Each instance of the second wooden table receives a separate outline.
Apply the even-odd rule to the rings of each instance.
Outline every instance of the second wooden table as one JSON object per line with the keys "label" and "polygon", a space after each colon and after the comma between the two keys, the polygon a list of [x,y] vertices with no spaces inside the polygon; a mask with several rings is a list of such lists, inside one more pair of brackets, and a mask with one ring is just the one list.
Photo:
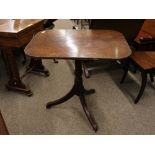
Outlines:
{"label": "second wooden table", "polygon": [[[44,20],[39,20],[33,19],[29,20],[25,19],[19,19],[15,20],[9,19],[7,20],[0,20],[0,47],[2,47],[3,55],[6,63],[7,71],[9,77],[9,81],[6,85],[6,87],[10,90],[17,91],[23,93],[27,95],[32,95],[32,93],[29,87],[28,87],[22,82],[20,77],[19,72],[15,58],[12,50],[15,48],[20,48],[25,45],[32,39],[33,35],[42,30],[43,30],[43,28]],[[36,70],[38,71],[45,70],[43,71],[46,75],[47,72],[44,68],[41,62],[41,60],[32,59],[32,63],[31,62],[30,67],[34,65],[31,64],[37,63],[36,64]]]}

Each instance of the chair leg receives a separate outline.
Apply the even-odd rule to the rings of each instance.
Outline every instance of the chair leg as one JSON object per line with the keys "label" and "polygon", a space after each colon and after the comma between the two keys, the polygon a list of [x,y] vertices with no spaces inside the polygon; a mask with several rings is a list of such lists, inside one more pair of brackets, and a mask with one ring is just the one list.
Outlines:
{"label": "chair leg", "polygon": [[120,82],[122,84],[124,81],[127,75],[129,68],[129,60],[126,60],[124,64],[124,73]]}
{"label": "chair leg", "polygon": [[142,71],[141,74],[142,79],[141,86],[140,90],[135,100],[135,104],[137,104],[143,94],[146,84],[147,80],[147,73],[146,73]]}
{"label": "chair leg", "polygon": [[153,74],[151,72],[150,74],[150,78],[151,82],[154,82]]}
{"label": "chair leg", "polygon": [[59,62],[55,59],[53,59],[54,63],[58,63]]}
{"label": "chair leg", "polygon": [[86,78],[90,78],[90,74],[88,70],[88,69],[84,63],[83,64],[83,71]]}

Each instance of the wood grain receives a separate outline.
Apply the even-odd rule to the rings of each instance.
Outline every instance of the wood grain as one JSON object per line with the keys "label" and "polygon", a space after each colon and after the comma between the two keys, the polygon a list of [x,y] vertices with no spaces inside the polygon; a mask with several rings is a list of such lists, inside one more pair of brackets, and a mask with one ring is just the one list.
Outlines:
{"label": "wood grain", "polygon": [[139,42],[139,39],[147,38],[151,38],[149,39],[154,38],[155,38],[155,19],[149,19],[145,20],[145,21],[139,33],[136,38],[136,41]]}
{"label": "wood grain", "polygon": [[124,37],[120,32],[108,30],[48,30],[37,33],[30,42],[25,49],[25,53],[29,56],[33,57],[44,58],[76,59],[120,59],[128,57],[131,53],[131,51]]}
{"label": "wood grain", "polygon": [[150,52],[152,51],[148,52],[150,51],[146,51],[144,52],[133,52],[133,53],[130,58],[135,62],[142,68],[145,70],[155,68],[155,52]]}
{"label": "wood grain", "polygon": [[17,19],[15,20],[9,19],[7,20],[0,20],[0,46],[5,47],[15,47],[19,48],[27,43],[31,40],[33,35],[37,32],[41,30],[43,30],[43,26],[44,20],[38,20],[34,19],[28,20]]}

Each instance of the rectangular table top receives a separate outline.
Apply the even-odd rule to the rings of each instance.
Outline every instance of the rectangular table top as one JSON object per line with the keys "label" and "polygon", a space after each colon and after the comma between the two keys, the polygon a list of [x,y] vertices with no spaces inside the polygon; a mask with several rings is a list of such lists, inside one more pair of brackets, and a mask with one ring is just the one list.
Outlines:
{"label": "rectangular table top", "polygon": [[41,58],[47,58],[68,59],[121,59],[130,56],[131,52],[131,50],[125,38],[122,33],[116,31],[108,30],[70,30],[62,29],[60,30],[47,30],[37,33],[26,47],[25,52],[28,56],[32,57]]}

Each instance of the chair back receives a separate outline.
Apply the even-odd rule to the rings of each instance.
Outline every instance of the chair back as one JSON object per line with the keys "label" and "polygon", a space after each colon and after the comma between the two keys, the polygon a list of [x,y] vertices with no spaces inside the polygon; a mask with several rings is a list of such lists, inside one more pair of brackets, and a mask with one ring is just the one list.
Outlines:
{"label": "chair back", "polygon": [[90,25],[89,29],[106,29],[119,31],[119,32],[123,33],[125,37],[129,44],[132,44],[135,38],[138,34],[138,33],[140,30],[145,20],[143,19],[92,19]]}

